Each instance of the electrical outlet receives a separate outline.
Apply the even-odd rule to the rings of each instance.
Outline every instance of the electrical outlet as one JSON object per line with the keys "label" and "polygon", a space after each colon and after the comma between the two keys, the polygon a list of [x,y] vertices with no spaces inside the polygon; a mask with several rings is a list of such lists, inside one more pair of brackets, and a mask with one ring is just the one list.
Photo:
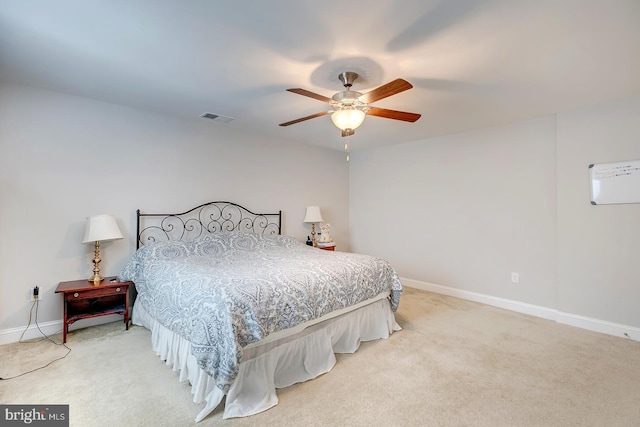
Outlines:
{"label": "electrical outlet", "polygon": [[519,273],[515,272],[512,272],[511,275],[511,279],[512,283],[519,283]]}
{"label": "electrical outlet", "polygon": [[34,301],[36,300],[36,295],[38,300],[38,301],[42,301],[43,297],[43,295],[40,288],[37,286],[36,286],[30,290],[30,294],[29,301],[33,302]]}

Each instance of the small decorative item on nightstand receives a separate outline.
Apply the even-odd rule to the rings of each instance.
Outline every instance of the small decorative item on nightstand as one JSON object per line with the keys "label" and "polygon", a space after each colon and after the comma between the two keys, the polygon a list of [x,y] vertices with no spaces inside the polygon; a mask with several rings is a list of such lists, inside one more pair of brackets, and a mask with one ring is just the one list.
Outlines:
{"label": "small decorative item on nightstand", "polygon": [[333,251],[335,250],[335,244],[330,234],[330,224],[326,223],[321,225],[321,231],[319,239],[318,237],[317,247],[321,249]]}
{"label": "small decorative item on nightstand", "polygon": [[331,243],[334,241],[333,240],[330,234],[330,229],[331,225],[328,223],[326,223],[321,225],[321,231],[319,234],[318,243]]}

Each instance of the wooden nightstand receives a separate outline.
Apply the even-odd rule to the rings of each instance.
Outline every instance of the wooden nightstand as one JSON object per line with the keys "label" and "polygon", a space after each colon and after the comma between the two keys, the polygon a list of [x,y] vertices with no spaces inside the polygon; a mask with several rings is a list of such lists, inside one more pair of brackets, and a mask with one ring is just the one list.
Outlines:
{"label": "wooden nightstand", "polygon": [[110,281],[116,277],[106,277],[98,287],[87,280],[78,280],[58,283],[55,293],[63,293],[64,303],[63,334],[63,343],[65,343],[69,325],[77,321],[77,320],[113,314],[123,314],[127,331],[129,326],[129,288],[134,282],[128,282]]}
{"label": "wooden nightstand", "polygon": [[335,245],[326,247],[317,246],[318,250],[319,249],[330,251],[335,251]]}

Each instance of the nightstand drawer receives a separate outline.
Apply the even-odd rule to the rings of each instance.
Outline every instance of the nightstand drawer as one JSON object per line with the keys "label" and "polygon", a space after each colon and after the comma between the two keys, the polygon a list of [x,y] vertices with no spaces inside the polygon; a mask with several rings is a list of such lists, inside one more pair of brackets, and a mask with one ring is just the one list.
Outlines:
{"label": "nightstand drawer", "polygon": [[83,299],[88,299],[112,295],[122,294],[126,293],[128,289],[128,285],[121,285],[123,286],[101,288],[99,286],[94,289],[84,290],[79,290],[75,292],[71,292],[65,293],[65,299],[69,301]]}

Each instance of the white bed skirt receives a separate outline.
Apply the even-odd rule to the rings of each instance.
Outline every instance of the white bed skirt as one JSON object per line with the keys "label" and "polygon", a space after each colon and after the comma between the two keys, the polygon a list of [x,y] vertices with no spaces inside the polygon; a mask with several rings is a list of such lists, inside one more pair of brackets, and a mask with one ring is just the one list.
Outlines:
{"label": "white bed skirt", "polygon": [[[336,361],[334,353],[353,353],[358,349],[360,342],[390,337],[391,332],[402,329],[396,322],[388,300],[384,298],[356,310],[314,325],[294,335],[245,349],[238,376],[232,385],[227,395],[223,418],[244,417],[264,411],[278,404],[276,389],[312,379],[331,370]],[[135,304],[132,319],[134,324],[146,327],[152,332],[152,345],[155,352],[178,372],[180,381],[190,380],[194,403],[207,402],[196,418],[196,422],[202,420],[218,406],[225,394],[216,387],[213,379],[197,366],[196,358],[190,352],[190,343],[157,322],[139,304]]]}

